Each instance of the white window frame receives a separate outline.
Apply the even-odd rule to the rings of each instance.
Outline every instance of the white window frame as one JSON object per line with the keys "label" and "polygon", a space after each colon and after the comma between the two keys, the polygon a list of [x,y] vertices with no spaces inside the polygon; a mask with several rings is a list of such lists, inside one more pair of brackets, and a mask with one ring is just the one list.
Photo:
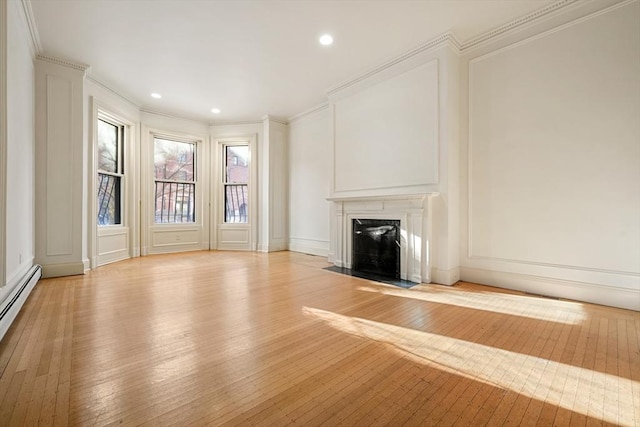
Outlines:
{"label": "white window frame", "polygon": [[[98,150],[96,150],[96,173],[94,178],[101,174],[110,176],[120,178],[119,201],[119,208],[120,222],[115,224],[98,224],[98,227],[105,227],[126,226],[128,222],[125,213],[126,208],[128,204],[126,200],[126,160],[128,156],[125,155],[125,134],[128,130],[126,126],[113,119],[112,116],[105,113],[99,110],[96,122],[96,138],[95,143],[97,147],[99,137],[97,133],[98,125],[98,121],[102,121],[117,128],[117,162],[116,172],[101,170],[97,161],[98,155]],[[99,193],[99,188],[97,188],[96,195],[96,200]],[[96,217],[100,213],[98,209]]]}
{"label": "white window frame", "polygon": [[[165,135],[154,134],[151,140],[152,148],[155,158],[155,140],[158,139],[179,143],[189,144],[193,145],[195,159],[193,167],[194,167],[194,177],[193,181],[189,181],[174,179],[157,179],[152,169],[152,181],[153,189],[152,194],[154,194],[153,203],[153,209],[154,211],[152,223],[157,226],[164,225],[188,225],[201,223],[200,218],[202,214],[202,210],[198,203],[199,201],[197,196],[200,191],[201,184],[199,179],[200,171],[199,163],[201,154],[201,147],[198,146],[198,140],[186,140],[182,138],[169,137]],[[174,184],[194,185],[194,208],[192,213],[194,217],[194,221],[186,222],[169,222],[165,223],[161,222],[156,222],[155,211],[156,204],[155,193],[156,183],[160,182]]]}
{"label": "white window frame", "polygon": [[251,175],[252,168],[251,161],[251,148],[248,142],[236,142],[232,143],[222,143],[219,147],[221,151],[220,160],[222,163],[220,166],[220,174],[219,178],[222,184],[220,199],[222,211],[221,216],[222,223],[227,224],[246,224],[250,222],[252,218],[250,217],[251,206],[249,206],[249,210],[245,214],[247,218],[247,222],[226,222],[226,187],[232,185],[246,185],[249,200],[248,201],[251,205],[251,197],[253,189],[250,184],[250,175],[247,183],[233,183],[227,181],[227,170],[228,166],[226,162],[226,150],[230,147],[247,147],[249,153],[249,157],[247,160],[247,165],[249,169],[249,174]]}
{"label": "white window frame", "polygon": [[[119,109],[112,106],[94,97],[91,97],[91,122],[89,127],[91,134],[89,172],[90,179],[88,205],[90,231],[89,236],[90,268],[93,268],[132,257],[139,256],[140,243],[137,195],[139,194],[137,166],[138,155],[137,148],[138,123],[119,113]],[[121,175],[121,224],[107,225],[98,225],[98,213],[97,202],[98,190],[97,186],[98,168],[98,136],[97,125],[99,118],[122,128],[122,138],[121,145],[123,161],[122,165],[123,171]]]}
{"label": "white window frame", "polygon": [[[206,137],[199,135],[169,131],[162,129],[143,127],[145,159],[141,167],[143,195],[141,205],[142,216],[141,233],[141,240],[143,244],[141,248],[141,255],[179,252],[209,249],[209,227],[208,188],[204,165],[204,160],[208,155],[208,150],[204,143]],[[187,223],[155,223],[155,191],[154,158],[155,138],[165,139],[180,142],[194,143],[196,150],[195,179],[196,183],[195,190],[196,199],[195,204],[195,222]]]}
{"label": "white window frame", "polygon": [[[257,169],[258,165],[256,135],[242,136],[212,139],[212,150],[211,198],[213,202],[211,212],[211,248],[222,250],[236,250],[255,251],[257,247],[258,213],[258,200]],[[249,147],[248,165],[249,169],[248,191],[249,197],[249,208],[247,212],[248,223],[228,223],[224,222],[225,217],[224,213],[225,205],[224,193],[225,189],[224,176],[226,159],[224,154],[226,146],[240,146],[245,145]]]}

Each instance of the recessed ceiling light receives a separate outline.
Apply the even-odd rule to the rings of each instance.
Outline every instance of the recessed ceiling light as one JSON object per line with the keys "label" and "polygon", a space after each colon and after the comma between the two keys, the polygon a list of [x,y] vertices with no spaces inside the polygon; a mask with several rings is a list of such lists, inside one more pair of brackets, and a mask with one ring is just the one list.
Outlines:
{"label": "recessed ceiling light", "polygon": [[319,41],[322,45],[327,46],[332,44],[333,42],[333,38],[332,36],[328,34],[323,34],[319,39]]}
{"label": "recessed ceiling light", "polygon": [[221,113],[221,110],[217,108],[213,108],[211,111],[212,113],[217,114]]}
{"label": "recessed ceiling light", "polygon": [[151,97],[156,98],[154,99],[158,99],[162,98],[162,95],[158,93],[151,93]]}

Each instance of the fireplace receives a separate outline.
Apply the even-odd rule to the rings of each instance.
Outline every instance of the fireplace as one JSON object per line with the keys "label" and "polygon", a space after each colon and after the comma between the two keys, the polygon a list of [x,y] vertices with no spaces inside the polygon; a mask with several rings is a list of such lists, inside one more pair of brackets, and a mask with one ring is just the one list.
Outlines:
{"label": "fireplace", "polygon": [[[430,259],[432,219],[430,201],[438,193],[422,193],[409,195],[334,197],[329,198],[333,203],[333,214],[329,259],[337,267],[355,270],[363,267],[354,257],[354,228],[358,220],[381,220],[377,225],[366,225],[366,227],[383,227],[395,224],[398,259],[399,267],[399,279],[419,283],[429,283],[431,279],[431,270]],[[367,268],[379,264],[381,260],[373,261],[369,260]],[[380,236],[388,236],[379,229]]]}
{"label": "fireplace", "polygon": [[352,219],[352,271],[368,273],[396,279],[400,279],[400,220],[362,219]]}

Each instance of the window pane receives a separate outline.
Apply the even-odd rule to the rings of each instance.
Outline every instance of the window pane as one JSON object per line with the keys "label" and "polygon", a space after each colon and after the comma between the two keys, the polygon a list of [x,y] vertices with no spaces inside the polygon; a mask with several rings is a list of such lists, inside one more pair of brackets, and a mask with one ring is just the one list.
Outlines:
{"label": "window pane", "polygon": [[106,172],[119,173],[118,166],[118,127],[102,120],[98,120],[98,169]]}
{"label": "window pane", "polygon": [[99,173],[98,176],[98,193],[97,197],[98,217],[98,225],[112,225],[121,224],[121,208],[120,204],[121,186],[121,179],[120,177]]}
{"label": "window pane", "polygon": [[239,184],[233,185],[225,185],[225,223],[248,223],[248,188],[246,184]]}
{"label": "window pane", "polygon": [[195,160],[195,144],[154,138],[154,154],[155,178],[164,180],[191,181],[195,182],[195,170],[194,166]]}
{"label": "window pane", "polygon": [[248,159],[249,153],[249,146],[226,146],[226,173],[225,182],[233,184],[237,183],[241,183],[245,184],[248,183],[249,175]]}
{"label": "window pane", "polygon": [[161,182],[155,181],[155,223],[190,223],[195,222],[195,184],[191,184],[170,182]]}

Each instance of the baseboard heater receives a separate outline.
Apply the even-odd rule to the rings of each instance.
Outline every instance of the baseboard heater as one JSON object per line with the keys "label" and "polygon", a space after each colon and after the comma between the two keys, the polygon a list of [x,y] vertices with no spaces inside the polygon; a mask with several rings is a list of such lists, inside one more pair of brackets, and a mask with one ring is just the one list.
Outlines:
{"label": "baseboard heater", "polygon": [[40,278],[42,274],[42,269],[40,265],[34,265],[22,279],[11,293],[0,306],[0,342],[15,319],[26,300]]}

